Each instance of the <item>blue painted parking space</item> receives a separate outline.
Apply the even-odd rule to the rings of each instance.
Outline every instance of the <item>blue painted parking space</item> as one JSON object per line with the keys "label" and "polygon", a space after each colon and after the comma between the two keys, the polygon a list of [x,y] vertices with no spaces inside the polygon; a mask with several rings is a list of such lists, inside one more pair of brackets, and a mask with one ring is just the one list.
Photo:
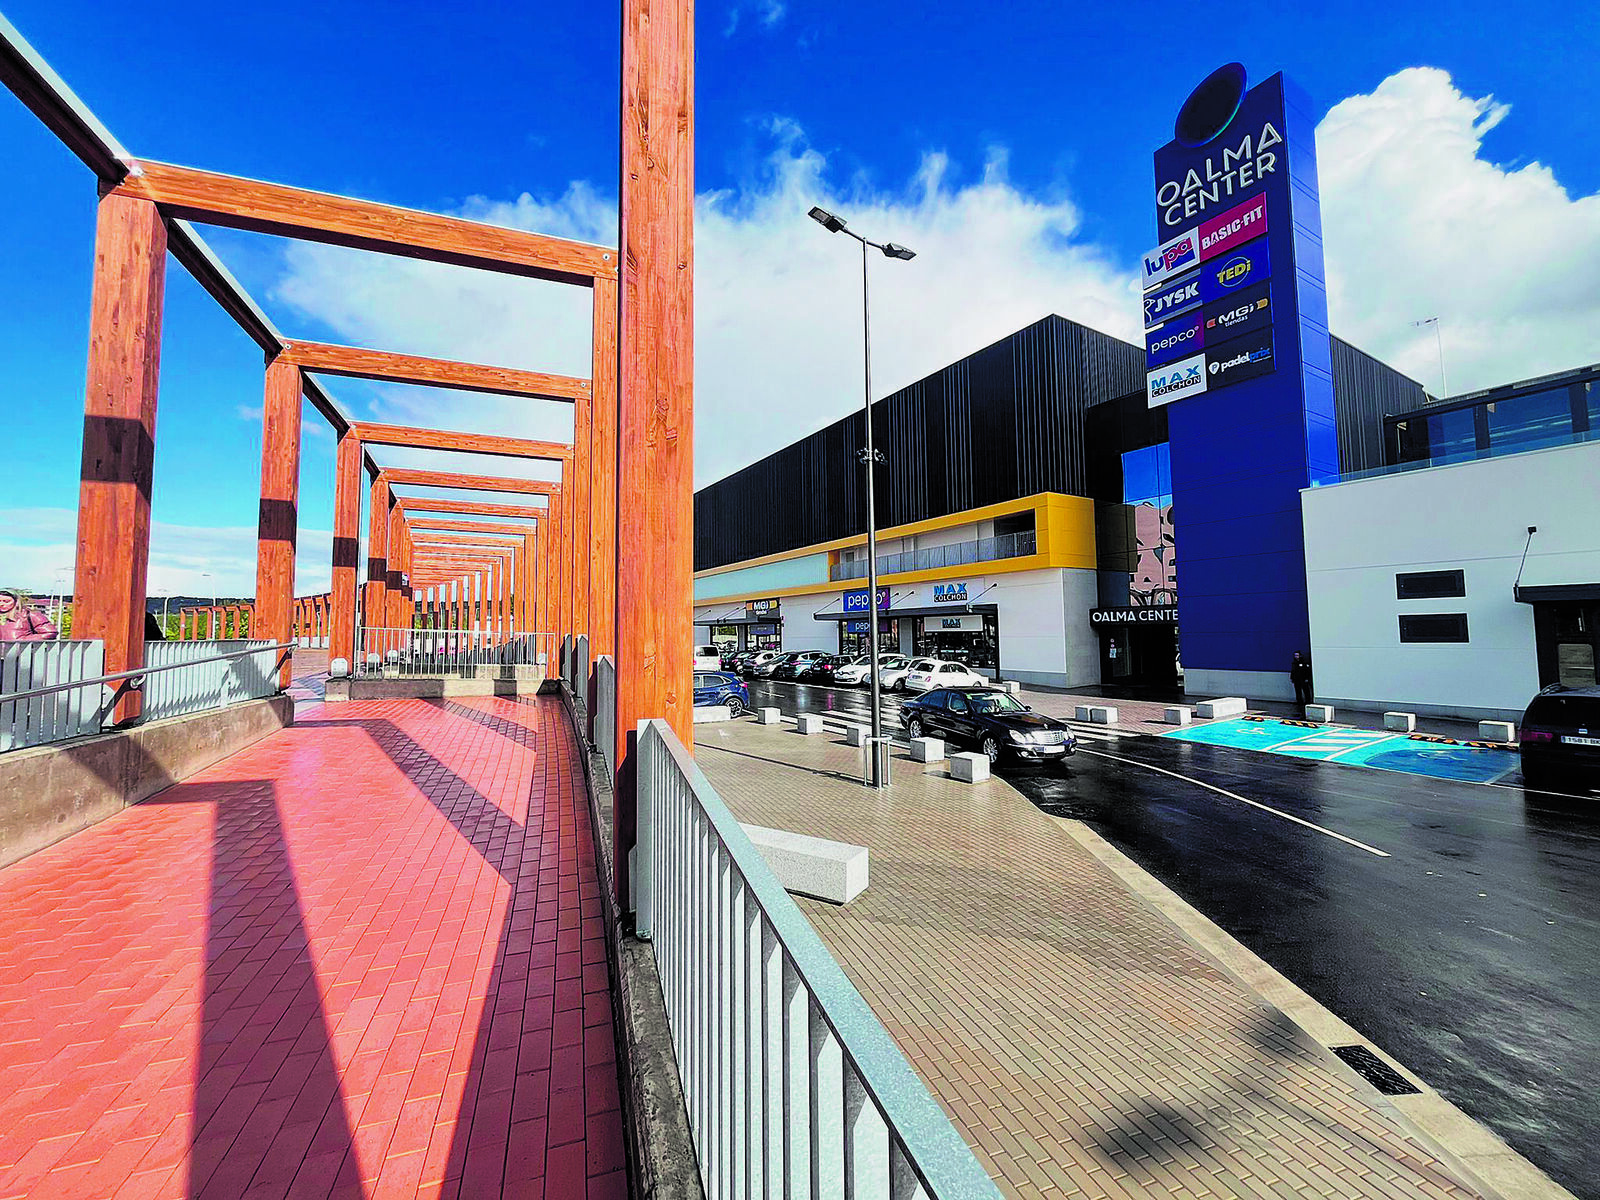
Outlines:
{"label": "blue painted parking space", "polygon": [[1273,719],[1239,718],[1173,730],[1162,737],[1206,744],[1249,749],[1267,753],[1440,778],[1487,783],[1498,781],[1518,768],[1518,756],[1503,750],[1387,732],[1338,727],[1315,727]]}

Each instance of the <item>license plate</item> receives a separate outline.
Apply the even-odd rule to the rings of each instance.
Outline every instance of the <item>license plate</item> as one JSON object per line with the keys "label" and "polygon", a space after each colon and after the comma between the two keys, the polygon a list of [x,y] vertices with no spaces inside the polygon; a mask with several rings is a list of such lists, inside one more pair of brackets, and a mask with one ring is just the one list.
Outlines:
{"label": "license plate", "polygon": [[1600,747],[1600,737],[1590,737],[1571,735],[1563,735],[1561,741],[1565,744]]}
{"label": "license plate", "polygon": [[1062,745],[1045,745],[1036,747],[1037,752],[1043,755],[1051,755],[1062,754],[1066,748]]}

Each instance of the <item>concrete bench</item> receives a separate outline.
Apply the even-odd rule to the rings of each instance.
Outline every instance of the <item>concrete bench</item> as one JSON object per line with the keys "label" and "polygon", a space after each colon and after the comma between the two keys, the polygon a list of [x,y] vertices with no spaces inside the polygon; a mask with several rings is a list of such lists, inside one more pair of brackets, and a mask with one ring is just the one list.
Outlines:
{"label": "concrete bench", "polygon": [[776,725],[781,723],[782,719],[781,710],[775,707],[762,707],[757,710],[757,722],[762,725]]}
{"label": "concrete bench", "polygon": [[929,763],[942,761],[946,757],[944,741],[939,738],[923,737],[910,740],[910,755],[913,761]]}
{"label": "concrete bench", "polygon": [[1115,707],[1105,706],[1090,706],[1090,723],[1110,725],[1118,722],[1118,711]]}
{"label": "concrete bench", "polygon": [[800,714],[797,718],[797,731],[804,735],[816,735],[826,733],[824,719],[821,715],[813,714]]}
{"label": "concrete bench", "polygon": [[1074,719],[1086,723],[1091,721],[1091,705],[1076,705],[1074,711]]}
{"label": "concrete bench", "polygon": [[1248,703],[1246,699],[1238,697],[1224,697],[1198,703],[1195,707],[1195,714],[1204,719],[1212,719],[1241,716],[1247,711]]}
{"label": "concrete bench", "polygon": [[949,755],[949,763],[952,777],[959,781],[973,783],[985,781],[990,777],[990,762],[985,754],[964,752]]}
{"label": "concrete bench", "polygon": [[1416,717],[1414,713],[1394,711],[1384,713],[1384,726],[1386,730],[1409,733],[1415,730]]}
{"label": "concrete bench", "polygon": [[862,747],[866,745],[871,733],[870,726],[854,723],[846,723],[845,732],[848,745],[855,747]]}
{"label": "concrete bench", "polygon": [[865,847],[752,825],[743,825],[743,829],[786,891],[838,904],[847,904],[869,886],[869,850]]}
{"label": "concrete bench", "polygon": [[1304,707],[1304,714],[1306,719],[1315,723],[1324,724],[1330,723],[1334,720],[1335,712],[1333,706],[1309,704]]}
{"label": "concrete bench", "polygon": [[1516,731],[1514,723],[1509,722],[1484,720],[1479,722],[1479,736],[1481,740],[1505,743],[1513,743],[1516,739]]}
{"label": "concrete bench", "polygon": [[735,719],[727,705],[719,704],[713,705],[700,705],[693,708],[693,724],[725,722]]}
{"label": "concrete bench", "polygon": [[1162,719],[1164,723],[1179,726],[1186,726],[1191,723],[1192,715],[1192,708],[1185,706],[1171,706],[1165,708]]}

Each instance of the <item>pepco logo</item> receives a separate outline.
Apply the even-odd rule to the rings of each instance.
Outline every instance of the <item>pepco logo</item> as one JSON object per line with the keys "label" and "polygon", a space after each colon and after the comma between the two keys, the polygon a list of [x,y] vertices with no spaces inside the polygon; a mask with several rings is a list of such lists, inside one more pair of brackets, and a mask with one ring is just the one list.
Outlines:
{"label": "pepco logo", "polygon": [[1248,280],[1251,274],[1253,264],[1247,255],[1236,255],[1225,262],[1217,269],[1215,278],[1219,285],[1226,288],[1238,287]]}

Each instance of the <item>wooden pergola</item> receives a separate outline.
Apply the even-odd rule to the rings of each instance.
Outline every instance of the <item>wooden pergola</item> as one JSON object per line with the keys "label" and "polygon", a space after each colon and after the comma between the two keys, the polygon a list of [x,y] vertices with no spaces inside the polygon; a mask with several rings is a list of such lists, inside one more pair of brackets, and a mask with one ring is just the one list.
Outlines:
{"label": "wooden pergola", "polygon": [[[500,579],[496,602],[518,599],[519,619],[552,638],[587,634],[591,653],[614,655],[617,675],[616,861],[619,893],[626,898],[628,852],[634,842],[634,731],[642,718],[663,716],[692,747],[693,15],[687,0],[623,0],[619,245],[613,248],[139,158],[127,152],[11,25],[0,18],[0,80],[95,173],[98,193],[75,577],[75,634],[103,640],[107,673],[142,667],[165,270],[170,253],[264,352],[263,425],[256,592],[250,634],[288,643],[316,609],[297,605],[294,594],[303,399],[330,424],[337,438],[332,584],[325,607],[331,657],[354,656],[362,496],[370,496],[368,575],[359,602],[367,616],[409,628],[419,585],[434,592],[478,574]],[[224,267],[191,221],[549,281],[592,292],[591,374],[588,379],[286,338]],[[334,403],[318,376],[340,376],[470,390],[574,405],[574,434],[570,444],[350,421]],[[448,508],[484,516],[532,515],[536,525],[509,549],[420,538],[413,515],[442,509],[391,492],[408,483],[544,497],[545,504]],[[555,462],[560,480],[550,485],[458,473],[381,470],[366,451],[370,446],[406,446]],[[138,719],[140,692],[128,689],[117,700],[116,720]]]}

